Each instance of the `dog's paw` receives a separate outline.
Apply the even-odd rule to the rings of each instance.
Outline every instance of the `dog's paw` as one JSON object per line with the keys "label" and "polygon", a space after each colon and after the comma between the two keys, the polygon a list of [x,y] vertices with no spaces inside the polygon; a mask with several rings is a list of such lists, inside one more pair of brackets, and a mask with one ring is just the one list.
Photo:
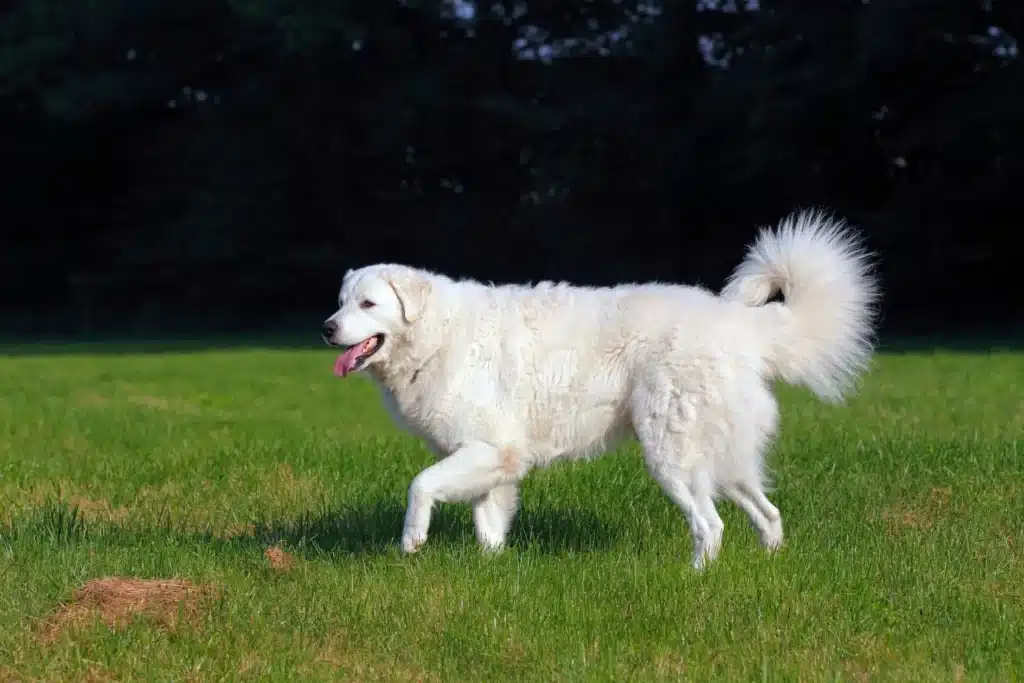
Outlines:
{"label": "dog's paw", "polygon": [[487,553],[494,553],[502,551],[506,545],[506,538],[504,534],[496,532],[478,523],[476,531],[476,537],[478,545],[482,552]]}
{"label": "dog's paw", "polygon": [[401,544],[402,553],[407,555],[416,553],[426,541],[427,537],[425,533],[420,533],[407,531],[403,533]]}
{"label": "dog's paw", "polygon": [[479,546],[482,553],[486,555],[495,555],[500,554],[505,551],[506,545],[503,539],[492,539],[485,541],[480,541]]}
{"label": "dog's paw", "polygon": [[704,548],[698,552],[695,552],[691,561],[692,568],[698,573],[703,573],[714,562],[715,557],[707,552]]}
{"label": "dog's paw", "polygon": [[772,523],[760,534],[762,546],[770,553],[774,553],[780,549],[784,543],[784,537],[781,520],[777,520]]}

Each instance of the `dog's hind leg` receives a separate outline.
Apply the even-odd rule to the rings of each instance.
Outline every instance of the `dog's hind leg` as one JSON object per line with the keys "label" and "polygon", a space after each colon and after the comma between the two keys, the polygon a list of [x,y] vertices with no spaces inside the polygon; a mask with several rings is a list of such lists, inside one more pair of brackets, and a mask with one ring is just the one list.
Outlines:
{"label": "dog's hind leg", "polygon": [[711,562],[716,558],[720,548],[724,529],[724,524],[716,509],[715,500],[715,486],[711,474],[705,469],[699,469],[695,472],[694,481],[694,495],[698,509],[708,523],[710,533],[705,553],[707,562]]}
{"label": "dog's hind leg", "polygon": [[745,403],[747,411],[730,422],[735,425],[731,446],[718,463],[719,486],[723,494],[743,510],[758,533],[763,546],[771,552],[783,544],[782,518],[779,510],[764,494],[764,465],[765,453],[777,430],[778,412],[776,401],[769,390],[762,385],[751,382],[746,385]]}
{"label": "dog's hind leg", "polygon": [[490,492],[474,501],[473,508],[473,516],[477,539],[481,546],[486,550],[493,551],[500,550],[505,547],[507,535],[517,510],[518,500],[518,488],[516,484],[507,484],[493,488]]}
{"label": "dog's hind leg", "polygon": [[723,525],[714,507],[712,482],[706,471],[707,461],[696,429],[697,424],[690,414],[692,406],[684,405],[678,391],[648,391],[641,389],[633,398],[633,415],[634,429],[643,448],[647,469],[672,501],[677,505],[689,523],[694,547],[692,565],[700,571],[713,559],[720,545]]}
{"label": "dog's hind leg", "polygon": [[783,531],[781,514],[777,507],[770,502],[758,485],[748,482],[737,482],[722,488],[725,495],[744,511],[757,531],[763,546],[770,551],[778,549],[783,543]]}
{"label": "dog's hind leg", "polygon": [[660,454],[645,457],[650,472],[666,494],[680,509],[688,521],[694,546],[692,564],[694,568],[700,570],[706,567],[714,558],[720,545],[722,526],[713,527],[709,519],[705,516],[707,509],[702,500],[697,497],[696,492],[694,470],[679,466],[667,460]]}

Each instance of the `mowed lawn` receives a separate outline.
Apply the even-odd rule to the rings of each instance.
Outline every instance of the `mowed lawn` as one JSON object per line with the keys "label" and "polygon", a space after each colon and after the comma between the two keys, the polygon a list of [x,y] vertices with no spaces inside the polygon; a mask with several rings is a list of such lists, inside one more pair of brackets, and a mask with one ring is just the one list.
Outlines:
{"label": "mowed lawn", "polygon": [[[468,506],[442,506],[421,554],[404,558],[398,551],[407,484],[431,459],[424,446],[393,429],[368,381],[332,377],[330,350],[172,350],[89,347],[5,348],[0,361],[0,681],[373,680],[391,681],[706,680],[1014,680],[1024,677],[1024,353],[881,355],[857,396],[841,407],[821,405],[808,392],[781,387],[782,434],[772,455],[777,489],[771,496],[783,512],[788,543],[774,558],[764,554],[745,518],[727,502],[719,503],[727,527],[719,561],[702,576],[689,567],[691,544],[685,521],[646,474],[633,444],[603,459],[535,472],[526,480],[509,552],[491,558],[477,552]],[[161,602],[95,580],[105,577],[180,580]]]}

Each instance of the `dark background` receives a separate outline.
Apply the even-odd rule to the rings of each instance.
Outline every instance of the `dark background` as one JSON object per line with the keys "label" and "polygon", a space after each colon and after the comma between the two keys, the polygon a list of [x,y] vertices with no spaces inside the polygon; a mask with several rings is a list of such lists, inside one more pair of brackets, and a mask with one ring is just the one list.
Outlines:
{"label": "dark background", "polygon": [[704,0],[500,0],[466,4],[379,0],[0,0],[0,226],[0,333],[25,336],[306,331],[315,339],[319,322],[331,312],[344,269],[376,261],[398,261],[495,281],[553,279],[590,283],[668,279],[719,287],[758,228],[800,207],[825,206],[860,227],[880,259],[884,288],[884,333],[891,335],[1010,335],[1024,326],[1024,287],[1015,244],[1024,196],[1024,76],[1017,39],[1024,35],[1024,4],[1019,0],[866,0],[723,2]]}

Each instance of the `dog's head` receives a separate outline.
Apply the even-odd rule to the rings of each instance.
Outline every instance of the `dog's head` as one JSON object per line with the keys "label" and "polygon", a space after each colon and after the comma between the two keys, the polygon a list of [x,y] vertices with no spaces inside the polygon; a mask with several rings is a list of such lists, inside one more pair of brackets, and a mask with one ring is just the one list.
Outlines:
{"label": "dog's head", "polygon": [[344,350],[335,363],[335,374],[341,376],[373,366],[385,364],[395,352],[395,345],[408,338],[411,329],[423,315],[431,289],[430,281],[421,271],[403,266],[386,264],[369,266],[347,272],[344,276],[339,295],[339,309],[322,324],[321,333],[325,343]]}

